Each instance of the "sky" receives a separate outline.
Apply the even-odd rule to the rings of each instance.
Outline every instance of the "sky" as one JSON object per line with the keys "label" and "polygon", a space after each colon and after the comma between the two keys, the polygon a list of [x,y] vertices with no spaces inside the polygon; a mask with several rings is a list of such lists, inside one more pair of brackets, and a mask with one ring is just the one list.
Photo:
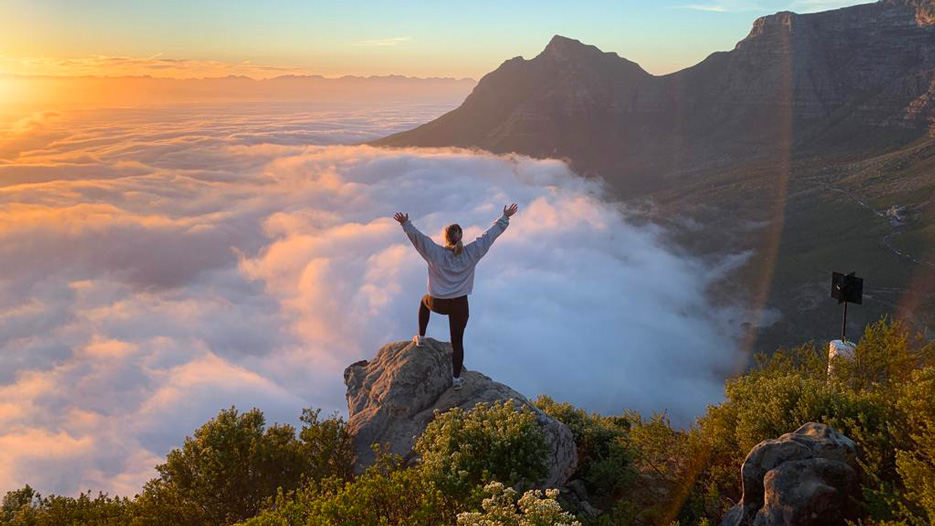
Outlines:
{"label": "sky", "polygon": [[262,78],[285,74],[434,76],[478,79],[512,56],[534,57],[555,33],[574,38],[638,62],[649,72],[662,75],[695,64],[714,51],[730,49],[748,33],[754,18],[783,10],[810,12],[869,2],[848,0],[595,0],[570,3],[553,0],[494,0],[455,1],[399,0],[395,2],[275,0],[256,2],[248,0],[171,0],[140,2],[114,0],[5,0],[0,6],[0,74],[79,75],[148,75],[187,78],[234,74]]}

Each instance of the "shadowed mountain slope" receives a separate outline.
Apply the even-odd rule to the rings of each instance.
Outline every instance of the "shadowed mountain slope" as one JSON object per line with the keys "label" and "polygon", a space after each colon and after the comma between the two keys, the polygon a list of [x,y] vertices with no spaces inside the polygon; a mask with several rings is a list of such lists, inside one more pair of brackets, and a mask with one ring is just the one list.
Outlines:
{"label": "shadowed mountain slope", "polygon": [[559,35],[534,59],[512,58],[484,77],[460,107],[416,129],[382,138],[372,144],[388,146],[451,146],[476,147],[498,153],[517,152],[537,157],[567,157],[580,172],[600,174],[614,184],[659,187],[645,180],[666,173],[731,162],[737,157],[766,159],[791,153],[808,155],[885,149],[924,137],[932,127],[935,105],[935,20],[932,0],[887,0],[877,3],[806,15],[783,12],[758,19],[749,34],[732,51],[715,53],[696,66],[666,76],[653,76],[629,60]]}

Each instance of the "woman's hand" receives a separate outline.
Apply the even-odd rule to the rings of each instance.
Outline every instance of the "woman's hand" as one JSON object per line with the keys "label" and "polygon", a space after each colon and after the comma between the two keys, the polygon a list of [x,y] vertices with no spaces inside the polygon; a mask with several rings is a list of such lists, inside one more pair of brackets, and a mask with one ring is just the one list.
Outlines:
{"label": "woman's hand", "polygon": [[398,212],[394,215],[394,219],[400,223],[400,224],[404,224],[405,222],[409,220],[409,218],[408,214],[404,214],[400,212]]}
{"label": "woman's hand", "polygon": [[516,213],[518,209],[518,204],[514,203],[508,207],[504,205],[503,213],[506,217],[510,217]]}

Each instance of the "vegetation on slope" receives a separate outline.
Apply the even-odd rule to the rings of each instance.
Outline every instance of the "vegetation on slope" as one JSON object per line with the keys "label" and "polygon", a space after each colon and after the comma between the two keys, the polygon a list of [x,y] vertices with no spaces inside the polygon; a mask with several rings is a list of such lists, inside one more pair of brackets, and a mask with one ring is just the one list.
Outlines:
{"label": "vegetation on slope", "polygon": [[320,419],[318,411],[306,411],[299,432],[289,426],[266,426],[260,410],[240,414],[232,407],[202,426],[157,468],[159,474],[134,499],[85,494],[75,497],[41,496],[28,486],[6,494],[0,508],[0,525],[226,525],[240,522],[245,526],[340,525],[574,525],[714,525],[741,496],[739,471],[746,453],[760,441],[778,436],[811,421],[827,423],[858,443],[863,499],[861,524],[883,526],[935,524],[935,345],[911,334],[903,324],[885,319],[867,327],[852,361],[837,362],[834,376],[829,379],[825,351],[810,344],[760,357],[749,371],[726,382],[726,401],[710,407],[690,429],[674,429],[663,415],[643,416],[629,410],[613,416],[596,415],[542,396],[536,403],[542,410],[567,424],[575,436],[580,460],[574,477],[585,485],[591,504],[604,511],[598,516],[581,513],[576,504],[555,494],[533,491],[532,483],[544,474],[546,447],[532,415],[509,404],[478,405],[473,411],[439,414],[416,445],[424,462],[405,468],[399,458],[381,454],[377,464],[358,476],[352,475],[350,437],[341,418]]}

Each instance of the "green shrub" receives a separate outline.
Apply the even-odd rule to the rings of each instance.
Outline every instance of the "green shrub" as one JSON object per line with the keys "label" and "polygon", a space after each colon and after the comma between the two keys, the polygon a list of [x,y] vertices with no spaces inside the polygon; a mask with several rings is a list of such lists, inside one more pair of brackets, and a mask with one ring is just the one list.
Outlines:
{"label": "green shrub", "polygon": [[698,465],[697,445],[689,432],[674,429],[665,414],[654,414],[648,420],[635,412],[631,411],[626,413],[629,424],[628,446],[633,452],[637,478],[627,498],[619,502],[611,511],[616,524],[643,525],[669,524],[677,517],[687,491],[684,480]]}
{"label": "green shrub", "polygon": [[438,414],[417,442],[415,448],[423,458],[420,465],[407,469],[400,467],[399,458],[379,453],[377,464],[352,481],[330,478],[295,491],[280,491],[266,511],[245,522],[242,526],[286,526],[319,525],[374,526],[396,525],[431,526],[455,523],[458,513],[476,509],[480,504],[484,483],[501,479],[509,485],[525,486],[541,479],[547,474],[546,461],[548,450],[543,433],[536,422],[536,414],[526,408],[517,409],[511,401],[501,403],[479,404],[468,411],[457,409]]}
{"label": "green shrub", "polygon": [[[157,466],[160,481],[146,486],[152,501],[179,507],[173,512],[184,518],[184,524],[193,519],[214,525],[227,525],[253,516],[258,512],[265,500],[275,495],[278,488],[293,489],[301,485],[304,466],[300,443],[292,426],[277,425],[266,428],[263,413],[256,409],[240,414],[235,408],[220,411],[217,416],[196,430],[193,437],[188,437],[181,448],[169,452],[165,463]],[[171,516],[161,520],[171,520]]]}
{"label": "green shrub", "polygon": [[214,418],[197,429],[192,437],[188,437],[181,448],[170,452],[165,463],[156,467],[161,476],[148,482],[134,504],[135,526],[165,526],[226,525],[252,517],[271,499],[283,492],[287,493],[330,476],[344,481],[351,476],[353,454],[350,437],[343,419],[336,416],[322,420],[318,410],[305,409],[301,418],[304,425],[298,435],[292,426],[284,425],[266,427],[263,413],[256,409],[241,414],[234,408],[222,411]]}
{"label": "green shrub", "polygon": [[897,452],[897,471],[902,477],[906,490],[907,508],[913,509],[912,517],[919,517],[917,524],[935,524],[935,367],[929,367],[914,372],[911,379],[906,385],[905,395],[899,402],[899,408],[906,413],[913,447]]}
{"label": "green shrub", "polygon": [[539,490],[527,491],[517,502],[516,491],[498,482],[490,482],[484,488],[483,512],[465,512],[458,515],[457,526],[581,526],[570,513],[564,512],[559,504],[555,499],[558,494],[557,489],[546,490],[545,494]]}
{"label": "green shrub", "polygon": [[415,450],[422,456],[422,468],[446,495],[473,503],[479,501],[478,488],[489,482],[499,481],[511,486],[527,487],[543,479],[548,473],[547,459],[548,449],[543,432],[536,422],[536,413],[524,407],[518,410],[511,400],[500,403],[479,403],[468,412],[455,408],[445,413],[436,413],[436,417],[415,444]]}
{"label": "green shrub", "polygon": [[836,380],[852,390],[884,390],[895,384],[903,384],[910,380],[914,370],[930,365],[935,365],[935,344],[924,341],[920,335],[912,335],[904,322],[885,317],[875,323],[867,326],[851,360],[840,360],[840,368],[836,360],[835,369]]}
{"label": "green shrub", "polygon": [[866,472],[875,474],[886,480],[892,480],[895,474],[895,449],[906,444],[906,438],[898,424],[901,418],[894,406],[895,399],[881,393],[851,391],[821,380],[791,374],[775,376],[756,374],[729,381],[726,390],[728,401],[716,408],[711,408],[699,422],[700,437],[708,458],[704,471],[700,475],[701,491],[722,501],[722,507],[706,500],[705,513],[722,512],[742,496],[739,471],[747,452],[760,442],[793,431],[807,422],[821,422],[829,425],[857,442],[860,446],[858,459]]}
{"label": "green shrub", "polygon": [[443,495],[419,468],[405,469],[400,467],[398,457],[380,456],[376,464],[352,482],[345,482],[336,478],[325,479],[320,486],[312,484],[298,491],[287,494],[281,491],[270,508],[244,523],[241,526],[293,526],[316,525],[369,526],[432,526],[454,523],[458,504]]}
{"label": "green shrub", "polygon": [[20,489],[7,492],[0,503],[0,524],[9,525],[16,525],[37,524],[34,515],[36,509],[41,503],[41,495],[28,485]]}
{"label": "green shrub", "polygon": [[23,488],[9,492],[4,496],[0,510],[0,524],[7,526],[67,526],[74,525],[123,526],[130,525],[132,520],[131,501],[125,498],[111,497],[101,492],[94,498],[90,492],[82,493],[77,497],[52,496],[43,497],[28,485]]}
{"label": "green shrub", "polygon": [[354,454],[352,440],[345,421],[336,414],[325,420],[319,418],[320,410],[304,409],[301,420],[304,424],[299,434],[301,455],[304,463],[304,475],[308,480],[319,481],[327,478],[336,477],[342,480],[348,480],[352,477]]}
{"label": "green shrub", "polygon": [[565,424],[573,434],[578,454],[578,465],[571,479],[580,479],[584,482],[592,504],[601,507],[608,506],[630,490],[637,474],[633,464],[634,452],[629,443],[629,429],[633,421],[628,417],[607,417],[585,411],[574,407],[568,403],[559,403],[542,394],[535,402],[536,406],[551,417]]}
{"label": "green shrub", "polygon": [[350,437],[343,419],[336,416],[321,421],[318,410],[304,409],[301,419],[304,424],[298,435],[293,427],[288,425],[265,426],[264,414],[257,409],[240,414],[234,407],[222,411],[214,418],[197,429],[192,437],[188,437],[181,448],[169,452],[165,463],[155,467],[161,476],[147,483],[135,504],[135,524],[142,526],[226,525],[252,517],[271,499],[281,491],[290,492],[310,482],[316,483],[327,476],[345,480],[351,476],[353,454]]}

